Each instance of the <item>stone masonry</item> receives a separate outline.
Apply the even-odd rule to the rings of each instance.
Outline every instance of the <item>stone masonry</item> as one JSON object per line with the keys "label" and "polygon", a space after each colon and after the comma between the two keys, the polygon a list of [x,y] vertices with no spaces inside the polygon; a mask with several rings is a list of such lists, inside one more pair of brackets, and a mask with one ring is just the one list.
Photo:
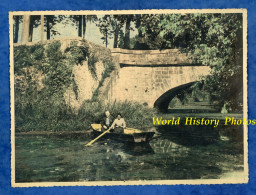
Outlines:
{"label": "stone masonry", "polygon": [[171,50],[157,51],[159,50],[148,50],[144,51],[140,50],[132,50],[112,49],[112,55],[119,58],[120,69],[116,72],[108,90],[108,95],[106,96],[110,102],[117,101],[126,101],[124,100],[135,101],[153,107],[155,102],[166,92],[173,89],[186,84],[198,81],[204,76],[210,74],[210,69],[208,66],[204,66],[200,64],[193,64],[189,57],[175,49]]}

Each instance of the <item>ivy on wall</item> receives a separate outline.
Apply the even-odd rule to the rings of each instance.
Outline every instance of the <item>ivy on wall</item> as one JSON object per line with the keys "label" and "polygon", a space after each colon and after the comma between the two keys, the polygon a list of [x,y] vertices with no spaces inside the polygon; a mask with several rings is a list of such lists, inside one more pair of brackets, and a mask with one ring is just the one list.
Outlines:
{"label": "ivy on wall", "polygon": [[[27,131],[40,128],[46,130],[53,129],[54,130],[62,129],[71,124],[74,129],[77,124],[79,129],[82,128],[84,124],[71,122],[76,120],[75,112],[70,106],[65,103],[64,94],[68,87],[72,87],[77,99],[79,94],[78,87],[74,79],[73,68],[76,65],[83,65],[83,61],[88,61],[89,70],[94,78],[97,79],[96,70],[96,63],[102,61],[104,65],[105,71],[100,82],[101,86],[106,77],[110,75],[110,73],[113,69],[113,65],[110,51],[104,48],[105,52],[101,47],[90,46],[88,42],[84,41],[79,42],[75,41],[71,42],[69,46],[63,51],[61,49],[61,41],[56,41],[46,44],[39,43],[31,46],[23,45],[14,47],[15,87],[15,103],[16,125],[16,130]],[[69,120],[69,122],[65,122],[65,120]]]}

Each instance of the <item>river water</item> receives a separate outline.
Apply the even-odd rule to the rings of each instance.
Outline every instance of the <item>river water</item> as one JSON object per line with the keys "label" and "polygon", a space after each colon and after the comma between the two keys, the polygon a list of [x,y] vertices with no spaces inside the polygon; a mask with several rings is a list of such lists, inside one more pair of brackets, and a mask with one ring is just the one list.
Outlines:
{"label": "river water", "polygon": [[[67,181],[112,181],[116,180],[120,181],[135,180],[162,180],[185,179],[216,179],[221,178],[229,173],[243,171],[243,149],[242,138],[236,139],[237,136],[229,136],[228,132],[232,131],[234,135],[234,129],[230,130],[220,131],[215,130],[210,133],[200,127],[183,131],[179,128],[170,128],[163,126],[158,128],[158,133],[149,144],[139,145],[134,145],[122,143],[108,139],[103,139],[96,142],[90,147],[83,146],[91,140],[91,138],[85,137],[80,137],[32,136],[17,135],[15,140],[16,150],[15,164],[16,182],[39,182],[46,181],[50,182]],[[236,132],[243,131],[239,127]]]}
{"label": "river water", "polygon": [[31,136],[17,135],[15,141],[15,166],[16,182],[34,182],[87,181],[112,181],[116,180],[120,181],[135,180],[163,180],[186,179],[215,179],[222,178],[225,174],[243,171],[243,145],[241,139],[236,139],[231,137],[224,133],[202,134],[202,131],[197,131],[198,128],[193,131],[183,131],[175,130],[171,131],[163,127],[159,127],[157,135],[151,140],[149,144],[141,145],[134,145],[117,142],[109,139],[102,139],[96,142],[90,147],[83,146],[92,139],[90,137],[81,137]]}

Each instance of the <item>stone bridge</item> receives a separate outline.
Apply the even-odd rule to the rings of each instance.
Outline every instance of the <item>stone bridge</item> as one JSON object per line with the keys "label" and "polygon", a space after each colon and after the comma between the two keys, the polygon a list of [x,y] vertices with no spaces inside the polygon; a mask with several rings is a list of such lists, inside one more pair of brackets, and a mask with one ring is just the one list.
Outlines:
{"label": "stone bridge", "polygon": [[[201,76],[209,75],[210,71],[210,67],[193,63],[186,54],[182,53],[177,49],[160,50],[128,50],[117,48],[111,50],[116,70],[113,71],[110,76],[105,79],[103,85],[100,89],[99,94],[99,98],[106,102],[123,101],[127,100],[139,102],[139,103],[148,105],[150,107],[156,107],[163,111],[167,110],[170,101],[181,91],[189,87],[194,83],[201,80]],[[97,87],[100,79],[98,80],[93,79],[88,68],[87,62],[84,62],[84,66],[78,65],[74,67],[73,72],[75,76],[75,80],[78,86],[79,92],[79,97],[77,101],[73,90],[69,90],[66,92],[67,100],[73,107],[79,108],[84,100],[91,99],[94,91]],[[72,41],[81,41],[81,38],[64,38],[62,39],[58,39],[61,43],[61,50],[63,51],[68,47]],[[97,65],[97,72],[99,79],[104,70],[103,64],[100,61]],[[30,42],[26,43],[15,43],[14,46],[25,45],[33,45],[39,42]],[[102,54],[100,51],[98,55],[105,55],[107,49],[102,46]],[[52,42],[57,40],[48,40],[43,42],[44,43]]]}
{"label": "stone bridge", "polygon": [[162,111],[167,111],[169,103],[180,91],[190,87],[194,83],[202,79],[200,77],[210,74],[210,68],[204,65],[192,63],[192,61],[186,54],[182,53],[177,49],[171,49],[159,51],[160,50],[128,50],[116,48],[111,50],[114,57],[115,61],[119,62],[120,67],[111,75],[111,79],[105,87],[106,91],[102,94],[106,99],[106,100],[111,102],[116,101],[126,101],[124,100],[135,101],[147,105],[150,107],[156,107]]}

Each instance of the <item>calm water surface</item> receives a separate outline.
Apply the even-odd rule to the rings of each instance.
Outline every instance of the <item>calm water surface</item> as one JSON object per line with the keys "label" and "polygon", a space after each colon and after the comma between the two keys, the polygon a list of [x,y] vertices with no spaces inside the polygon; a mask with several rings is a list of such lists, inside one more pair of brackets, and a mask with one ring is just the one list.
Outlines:
{"label": "calm water surface", "polygon": [[107,139],[103,139],[95,143],[90,147],[83,146],[91,140],[91,138],[67,138],[40,136],[16,136],[16,182],[38,182],[47,181],[51,182],[66,181],[83,181],[144,180],[160,180],[183,179],[212,179],[221,178],[223,174],[235,171],[243,171],[243,156],[241,152],[242,144],[225,138],[224,139],[218,136],[213,139],[208,139],[204,137],[184,132],[173,132],[165,133],[161,132],[147,145],[143,145],[133,146]]}

